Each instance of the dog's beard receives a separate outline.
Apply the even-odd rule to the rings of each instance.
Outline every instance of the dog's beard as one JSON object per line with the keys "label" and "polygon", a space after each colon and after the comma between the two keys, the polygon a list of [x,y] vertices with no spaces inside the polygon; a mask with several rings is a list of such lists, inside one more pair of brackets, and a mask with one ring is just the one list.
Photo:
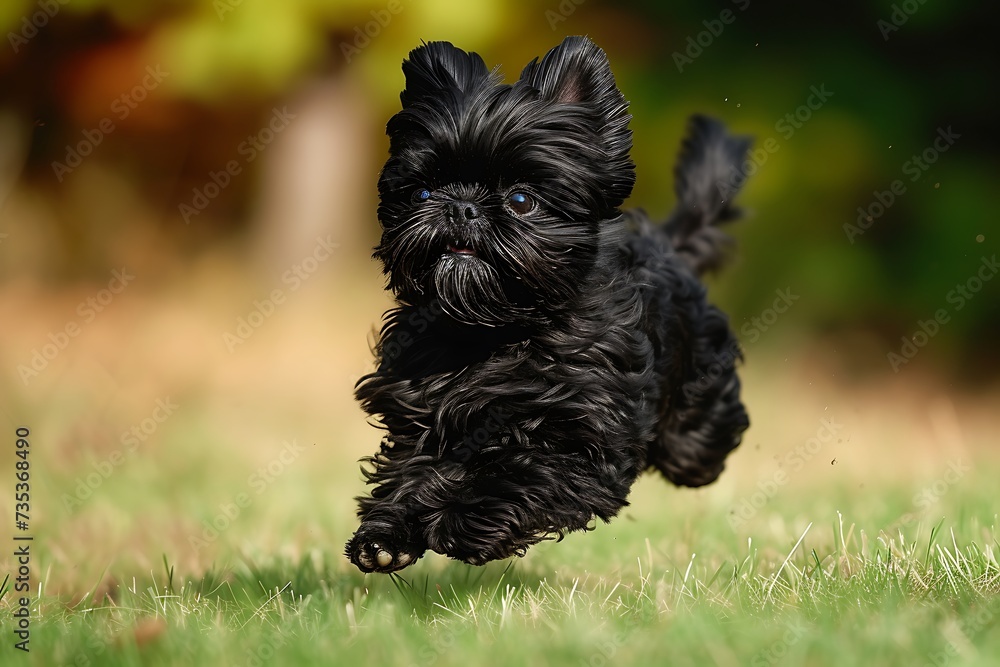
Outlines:
{"label": "dog's beard", "polygon": [[503,245],[484,224],[477,230],[460,230],[433,216],[415,216],[385,236],[375,255],[383,261],[389,277],[389,286],[402,301],[412,304],[434,302],[452,319],[463,324],[495,327],[531,319],[534,304],[522,281],[503,268],[510,263],[512,249],[502,250]]}
{"label": "dog's beard", "polygon": [[458,322],[475,325],[497,326],[517,320],[528,313],[528,309],[512,302],[505,293],[501,276],[490,264],[475,256],[451,253],[441,256],[435,265],[431,275],[435,295],[445,313]]}
{"label": "dog's beard", "polygon": [[418,304],[435,301],[450,318],[464,324],[496,327],[509,324],[531,325],[549,321],[553,315],[551,311],[571,301],[582,285],[595,255],[598,235],[595,224],[568,222],[548,215],[531,222],[503,218],[497,213],[474,226],[457,227],[434,215],[411,215],[406,221],[388,229],[374,255],[382,261],[389,278],[389,286],[404,303]]}
{"label": "dog's beard", "polygon": [[570,301],[579,290],[596,251],[597,233],[592,225],[566,222],[550,217],[529,225],[522,221],[506,221],[495,217],[472,229],[461,231],[433,217],[415,216],[385,235],[375,254],[382,261],[389,276],[389,286],[403,302],[414,304],[435,301],[450,318],[464,324],[496,327],[509,324],[530,325],[548,321],[552,315],[551,310]]}

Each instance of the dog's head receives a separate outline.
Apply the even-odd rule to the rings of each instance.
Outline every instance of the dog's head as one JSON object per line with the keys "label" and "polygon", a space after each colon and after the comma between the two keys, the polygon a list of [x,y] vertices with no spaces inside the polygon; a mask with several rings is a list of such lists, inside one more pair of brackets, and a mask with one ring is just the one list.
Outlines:
{"label": "dog's head", "polygon": [[432,42],[413,50],[403,64],[406,86],[401,95],[402,110],[389,120],[390,156],[379,178],[379,218],[384,231],[375,255],[383,264],[390,288],[402,302],[412,304],[436,300],[447,315],[462,323],[495,326],[518,322],[544,321],[551,309],[571,300],[595,260],[599,223],[615,217],[634,184],[628,104],[618,89],[604,52],[585,37],[569,37],[543,57],[528,64],[514,84],[504,84],[498,72],[488,70],[481,57],[444,42]]}

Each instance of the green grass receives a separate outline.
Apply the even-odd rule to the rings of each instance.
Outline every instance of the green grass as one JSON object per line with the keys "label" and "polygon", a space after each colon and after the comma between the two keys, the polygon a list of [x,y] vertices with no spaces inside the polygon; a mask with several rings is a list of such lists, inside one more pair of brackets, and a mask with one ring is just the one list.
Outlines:
{"label": "green grass", "polygon": [[[792,541],[746,538],[729,530],[721,520],[690,536],[686,551],[670,553],[670,536],[644,537],[655,528],[649,514],[539,547],[528,559],[475,568],[430,557],[397,576],[363,576],[346,568],[337,553],[308,553],[294,560],[269,554],[243,555],[204,574],[182,576],[166,559],[152,574],[88,593],[76,602],[45,594],[33,607],[31,654],[3,664],[74,665],[211,665],[300,664],[390,665],[547,664],[585,665],[630,664],[710,665],[995,664],[1000,651],[1000,573],[995,526],[984,526],[973,511],[960,523],[918,521],[893,535],[870,535],[843,519],[806,525]],[[7,584],[0,606],[7,626],[13,597]],[[958,515],[965,498],[948,504]],[[643,495],[657,494],[646,482]],[[778,516],[791,505],[773,508]]]}

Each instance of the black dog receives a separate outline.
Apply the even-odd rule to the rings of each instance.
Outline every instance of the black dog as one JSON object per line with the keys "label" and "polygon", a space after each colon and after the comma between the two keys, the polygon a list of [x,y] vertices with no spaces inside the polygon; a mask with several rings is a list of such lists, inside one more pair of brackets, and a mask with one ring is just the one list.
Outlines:
{"label": "black dog", "polygon": [[363,571],[391,572],[409,565],[429,549],[475,565],[520,554],[544,538],[586,528],[595,516],[607,522],[620,511],[637,476],[652,466],[677,485],[698,486],[714,482],[748,424],[733,366],[741,354],[724,314],[709,304],[698,274],[721,265],[729,238],[715,225],[739,217],[732,203],[749,140],[727,136],[719,122],[695,116],[676,168],[677,209],[664,225],[652,224],[643,213],[618,210],[634,185],[628,105],[617,86],[604,52],[585,37],[569,37],[508,85],[477,56],[440,41],[418,47],[402,65],[406,80],[401,109],[389,122],[390,156],[379,179],[381,242],[373,255],[381,261],[399,306],[387,313],[377,349],[378,369],[360,380],[355,391],[365,410],[388,431],[365,473],[373,493],[359,500],[361,525],[345,549],[350,560]]}

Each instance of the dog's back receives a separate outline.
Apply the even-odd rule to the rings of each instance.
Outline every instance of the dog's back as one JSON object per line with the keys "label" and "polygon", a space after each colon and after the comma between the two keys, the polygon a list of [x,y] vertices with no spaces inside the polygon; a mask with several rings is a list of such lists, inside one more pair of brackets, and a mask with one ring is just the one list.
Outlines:
{"label": "dog's back", "polygon": [[653,225],[640,213],[629,213],[634,231],[626,240],[626,251],[647,310],[647,332],[657,352],[657,369],[662,381],[659,433],[648,454],[648,464],[662,472],[674,484],[697,487],[713,482],[723,470],[725,457],[738,445],[749,420],[739,397],[740,385],[734,366],[741,357],[739,345],[724,313],[706,301],[706,290],[699,278],[704,272],[718,269],[724,263],[733,242],[719,226],[741,216],[731,202],[745,179],[742,164],[750,144],[749,138],[729,136],[720,122],[701,116],[694,116],[675,169],[676,208],[664,226]]}

